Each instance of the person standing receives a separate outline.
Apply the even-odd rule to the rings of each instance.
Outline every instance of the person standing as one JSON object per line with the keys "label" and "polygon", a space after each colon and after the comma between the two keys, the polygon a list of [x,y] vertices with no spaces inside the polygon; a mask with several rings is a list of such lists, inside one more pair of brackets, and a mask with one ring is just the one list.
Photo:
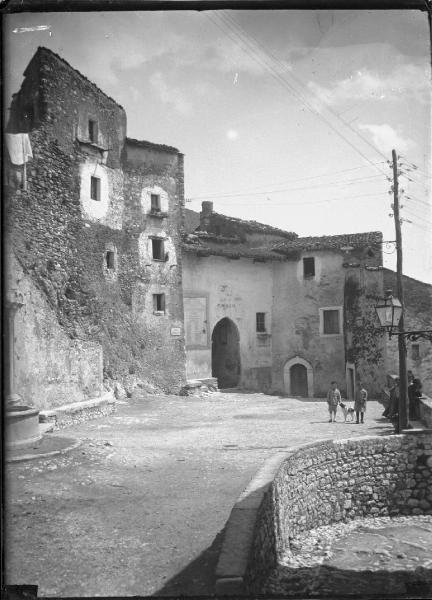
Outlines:
{"label": "person standing", "polygon": [[359,417],[360,419],[360,423],[363,424],[364,422],[364,414],[366,411],[366,407],[368,396],[367,392],[360,381],[357,381],[356,386],[354,409],[356,413],[356,423],[359,424]]}
{"label": "person standing", "polygon": [[336,417],[337,407],[341,400],[341,395],[339,390],[337,386],[337,382],[332,380],[331,387],[327,394],[327,400],[329,413],[330,417],[329,422],[336,422]]}
{"label": "person standing", "polygon": [[412,382],[408,387],[409,407],[409,418],[412,420],[418,420],[420,416],[419,412],[419,399],[422,395],[422,386],[420,378],[414,378]]}

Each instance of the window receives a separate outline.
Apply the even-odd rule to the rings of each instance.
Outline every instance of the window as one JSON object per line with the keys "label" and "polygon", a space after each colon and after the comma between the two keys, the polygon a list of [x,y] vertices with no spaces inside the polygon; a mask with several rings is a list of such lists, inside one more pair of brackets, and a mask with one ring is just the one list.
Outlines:
{"label": "window", "polygon": [[411,347],[411,359],[414,360],[419,360],[420,358],[420,348],[419,344],[412,344]]}
{"label": "window", "polygon": [[163,260],[165,259],[164,252],[164,242],[162,239],[154,238],[150,241],[152,241],[152,258],[155,260]]}
{"label": "window", "polygon": [[107,251],[105,255],[106,267],[106,268],[110,270],[114,270],[115,268],[115,255],[114,251]]}
{"label": "window", "polygon": [[259,312],[260,313],[256,313],[256,331],[261,333],[266,332],[265,317],[265,313]]}
{"label": "window", "polygon": [[93,200],[99,201],[100,199],[100,179],[96,177],[92,176],[91,175],[90,190],[90,198]]}
{"label": "window", "polygon": [[308,278],[316,276],[315,275],[315,260],[312,256],[307,258],[303,258],[303,272],[304,278]]}
{"label": "window", "polygon": [[153,306],[154,312],[160,313],[165,312],[165,294],[161,293],[159,294],[153,294]]}
{"label": "window", "polygon": [[325,335],[340,334],[340,309],[322,309],[322,333]]}
{"label": "window", "polygon": [[161,210],[161,208],[160,195],[156,194],[151,194],[151,211],[154,212],[160,212]]}
{"label": "window", "polygon": [[89,119],[88,124],[88,137],[91,142],[97,143],[98,139],[98,125],[97,121]]}

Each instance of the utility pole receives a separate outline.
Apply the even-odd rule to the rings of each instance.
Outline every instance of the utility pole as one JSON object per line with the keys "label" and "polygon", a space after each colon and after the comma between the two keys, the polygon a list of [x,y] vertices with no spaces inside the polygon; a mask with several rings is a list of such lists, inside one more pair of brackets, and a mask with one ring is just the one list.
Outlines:
{"label": "utility pole", "polygon": [[398,432],[399,433],[408,427],[408,389],[406,359],[407,352],[405,339],[402,333],[404,330],[404,313],[403,272],[402,274],[403,264],[401,223],[399,205],[398,165],[398,158],[395,150],[393,148],[392,153],[393,179],[393,194],[394,198],[393,211],[395,224],[396,238],[397,266],[397,296],[402,306],[402,312],[399,324],[398,347],[399,355],[399,404],[398,411],[399,415]]}

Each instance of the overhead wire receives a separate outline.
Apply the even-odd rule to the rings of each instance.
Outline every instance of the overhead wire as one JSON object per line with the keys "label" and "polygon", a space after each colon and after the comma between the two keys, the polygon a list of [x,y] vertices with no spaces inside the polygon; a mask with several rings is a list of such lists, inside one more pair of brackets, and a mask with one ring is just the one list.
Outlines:
{"label": "overhead wire", "polygon": [[314,185],[291,188],[286,188],[269,190],[249,191],[227,194],[214,194],[191,196],[188,198],[191,200],[195,200],[217,198],[239,197],[261,195],[279,193],[289,191],[300,191],[332,186],[346,186],[363,183],[369,183],[371,179],[381,178],[381,175],[374,175],[369,177],[350,179],[351,180],[325,182]]}
{"label": "overhead wire", "polygon": [[[256,55],[250,54],[247,49],[240,45],[237,38],[241,37],[238,32],[228,25],[222,17],[222,22],[238,37],[233,37],[215,20],[211,18],[211,16],[205,13],[208,18],[228,37],[238,45],[254,60],[266,68],[274,78],[309,110],[319,118],[324,121],[333,132],[342,139],[356,152],[365,160],[376,168],[382,173],[386,174],[362,152],[349,140],[319,112],[312,107],[301,95],[297,90],[269,65],[261,60]],[[242,38],[243,44],[248,44],[251,48],[251,44]],[[375,149],[380,155],[384,157],[384,155],[375,148]],[[343,120],[338,119],[346,125],[347,125]],[[351,130],[355,131],[351,126]]]}
{"label": "overhead wire", "polygon": [[[304,83],[290,71],[286,76],[294,80],[298,86],[305,89],[307,94],[314,96],[317,101],[331,114],[346,127],[359,138],[382,157],[387,158],[378,148],[351,126],[352,125],[343,119],[334,111],[329,106],[324,104],[313,91],[306,87]],[[246,32],[244,30],[226,11],[221,11],[222,14],[217,14],[227,25],[232,24],[231,32],[233,29],[237,35],[242,36],[243,41],[251,38],[255,41],[249,43],[253,47],[260,46],[264,54],[269,57],[272,62],[276,61],[278,64],[286,69],[286,67],[282,61],[276,57],[256,39],[253,35]],[[306,107],[324,120],[329,125],[328,121],[317,111],[316,111],[308,105],[307,101],[302,100]],[[347,139],[343,135],[345,142]],[[364,159],[366,156],[362,155]]]}

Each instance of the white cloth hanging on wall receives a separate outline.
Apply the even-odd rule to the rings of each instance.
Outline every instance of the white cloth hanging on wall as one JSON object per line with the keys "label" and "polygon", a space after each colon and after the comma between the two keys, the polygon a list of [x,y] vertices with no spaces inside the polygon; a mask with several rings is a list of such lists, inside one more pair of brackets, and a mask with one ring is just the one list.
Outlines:
{"label": "white cloth hanging on wall", "polygon": [[6,143],[9,154],[11,161],[14,165],[21,165],[26,163],[29,158],[33,158],[32,150],[30,141],[29,137],[27,133],[12,134],[6,133]]}

